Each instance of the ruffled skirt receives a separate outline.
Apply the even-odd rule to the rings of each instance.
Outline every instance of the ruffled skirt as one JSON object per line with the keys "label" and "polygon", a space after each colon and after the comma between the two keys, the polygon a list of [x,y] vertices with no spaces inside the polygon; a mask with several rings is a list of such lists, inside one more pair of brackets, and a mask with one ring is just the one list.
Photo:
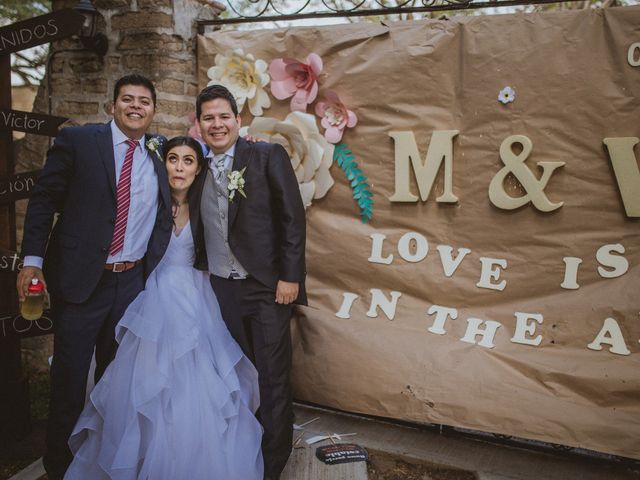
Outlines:
{"label": "ruffled skirt", "polygon": [[160,265],[148,280],[146,288],[129,307],[116,329],[116,337],[120,345],[116,357],[92,392],[68,442],[75,457],[64,479],[173,480],[246,480],[263,478],[261,447],[262,428],[254,416],[259,400],[257,372],[228,332],[206,274],[184,266]]}

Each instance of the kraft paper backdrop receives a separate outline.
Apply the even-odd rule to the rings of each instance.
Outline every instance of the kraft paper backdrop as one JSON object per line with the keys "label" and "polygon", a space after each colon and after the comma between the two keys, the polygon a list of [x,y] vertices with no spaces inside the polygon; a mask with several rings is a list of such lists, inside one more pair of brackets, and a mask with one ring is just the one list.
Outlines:
{"label": "kraft paper backdrop", "polygon": [[[319,89],[336,91],[358,118],[357,127],[346,130],[342,141],[352,150],[374,193],[373,221],[362,225],[348,182],[337,163],[330,169],[336,185],[307,209],[307,248],[309,307],[300,309],[294,319],[294,397],[343,410],[418,422],[432,422],[574,446],[640,459],[640,221],[626,215],[603,138],[640,136],[640,68],[627,63],[628,46],[640,40],[640,6],[602,10],[453,18],[432,21],[369,23],[240,32],[229,30],[198,37],[199,85],[204,87],[216,54],[239,47],[268,63],[279,57],[304,58],[315,51],[325,62]],[[423,161],[434,130],[460,130],[453,143],[453,193],[460,199],[456,205],[435,202],[443,188],[442,167],[427,202],[393,203],[388,200],[394,192],[394,144],[389,131],[413,131]],[[553,213],[542,213],[530,204],[514,211],[499,210],[489,202],[488,184],[503,166],[498,152],[503,139],[516,134],[527,135],[534,147],[525,165],[539,177],[539,161],[564,161],[567,165],[555,171],[544,191],[550,201],[566,203]],[[623,244],[630,269],[619,278],[603,278],[597,271],[596,251],[605,244]],[[539,347],[513,343],[515,312],[540,313],[545,319],[533,335],[543,335]],[[588,349],[609,316],[617,321],[630,355]],[[462,342],[469,317],[500,322],[493,348]],[[430,243],[427,257],[412,264],[398,256],[397,242],[407,231],[423,234]],[[504,291],[479,288],[481,256],[508,260],[499,278],[508,282]],[[401,292],[393,321],[379,309],[377,318],[368,317],[372,289]],[[437,245],[471,249],[451,278],[444,275]],[[444,336],[429,332],[435,317],[426,313],[433,304],[458,308],[458,318],[446,320]],[[564,273],[563,257],[581,257],[577,290],[561,289]],[[382,255],[394,255],[391,265],[371,263],[373,232],[386,235]],[[263,116],[284,119],[289,112],[289,100],[277,101],[266,87],[273,103]],[[345,291],[359,295],[346,319],[336,317]],[[499,91],[507,85],[516,90],[515,102],[505,105],[497,101]],[[245,106],[243,125],[253,120]],[[411,192],[419,193],[412,173]]]}

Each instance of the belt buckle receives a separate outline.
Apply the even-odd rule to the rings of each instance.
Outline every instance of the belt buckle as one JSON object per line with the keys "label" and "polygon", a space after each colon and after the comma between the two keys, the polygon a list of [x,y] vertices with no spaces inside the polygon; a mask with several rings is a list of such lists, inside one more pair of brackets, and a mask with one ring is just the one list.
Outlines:
{"label": "belt buckle", "polygon": [[110,270],[114,273],[118,273],[122,272],[126,270],[126,262],[114,262],[112,266],[112,270]]}

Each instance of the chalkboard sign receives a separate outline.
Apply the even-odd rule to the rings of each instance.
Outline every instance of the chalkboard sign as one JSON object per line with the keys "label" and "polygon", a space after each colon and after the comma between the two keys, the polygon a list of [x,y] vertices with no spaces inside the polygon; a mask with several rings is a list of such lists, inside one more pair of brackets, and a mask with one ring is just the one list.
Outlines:
{"label": "chalkboard sign", "polygon": [[33,321],[24,319],[20,314],[16,314],[0,315],[0,337],[12,337],[25,338],[45,335],[53,333],[53,322],[50,316],[50,311],[46,309],[41,318]]}
{"label": "chalkboard sign", "polygon": [[75,10],[68,8],[48,14],[36,17],[0,28],[0,55],[8,54],[70,36],[78,32],[84,21],[84,16]]}
{"label": "chalkboard sign", "polygon": [[368,454],[365,449],[355,444],[334,444],[318,447],[316,450],[316,457],[324,463],[329,465],[336,464],[357,462],[364,461],[368,461]]}
{"label": "chalkboard sign", "polygon": [[58,127],[67,120],[67,118],[21,111],[14,110],[10,109],[0,108],[0,130],[13,130],[41,135],[56,136],[58,132]]}
{"label": "chalkboard sign", "polygon": [[18,272],[22,268],[23,264],[23,259],[19,256],[17,252],[12,251],[0,248],[0,272]]}
{"label": "chalkboard sign", "polygon": [[0,177],[0,204],[12,202],[30,197],[37,178],[41,170],[26,172],[6,177]]}
{"label": "chalkboard sign", "polygon": [[[10,54],[16,52],[74,35],[79,31],[84,21],[84,15],[71,9],[63,9],[27,20],[0,27],[0,129],[4,140],[0,144],[0,171],[10,175],[13,171],[13,147],[12,134],[3,132],[15,130],[42,135],[56,135],[57,127],[66,119],[11,110],[11,61]],[[5,361],[0,364],[0,435],[3,439],[25,437],[29,430],[29,408],[15,410],[14,405],[29,405],[28,388],[16,388],[15,378],[23,378],[21,374],[20,339],[54,333],[54,326],[48,311],[37,321],[26,320],[18,313],[6,312],[0,315],[0,340]],[[10,203],[30,196],[39,172],[35,171],[0,178],[0,204]],[[0,288],[2,292],[15,294],[14,275],[6,275],[20,269],[19,257],[13,252],[3,252],[0,258]],[[0,223],[15,229],[15,207],[11,205],[0,212]],[[2,234],[1,246],[6,249],[16,249],[16,230]],[[4,305],[7,297],[2,295]]]}

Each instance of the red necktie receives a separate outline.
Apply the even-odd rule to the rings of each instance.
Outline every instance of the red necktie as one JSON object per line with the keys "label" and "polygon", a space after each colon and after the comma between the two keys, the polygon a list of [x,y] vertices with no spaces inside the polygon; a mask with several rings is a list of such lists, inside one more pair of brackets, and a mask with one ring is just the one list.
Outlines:
{"label": "red necktie", "polygon": [[117,212],[114,232],[109,252],[110,256],[116,254],[123,248],[128,216],[130,201],[130,194],[131,176],[134,151],[139,142],[137,141],[128,139],[126,142],[129,147],[127,151],[118,182],[116,195],[117,201]]}

